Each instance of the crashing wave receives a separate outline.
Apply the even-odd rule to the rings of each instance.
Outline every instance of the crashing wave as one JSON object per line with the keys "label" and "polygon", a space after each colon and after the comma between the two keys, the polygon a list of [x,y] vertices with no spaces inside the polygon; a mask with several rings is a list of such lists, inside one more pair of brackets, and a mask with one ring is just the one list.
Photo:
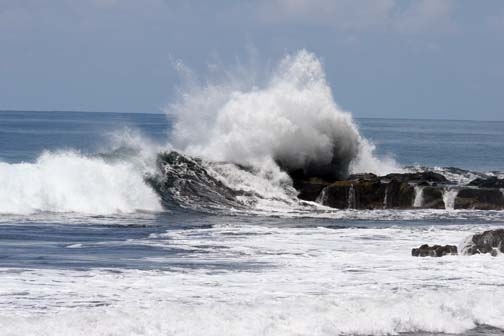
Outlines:
{"label": "crashing wave", "polygon": [[244,206],[237,199],[238,193],[225,185],[220,181],[209,174],[207,170],[205,169],[201,160],[187,157],[174,152],[164,154],[160,154],[157,160],[157,164],[160,174],[148,176],[146,179],[161,196],[164,202],[169,205],[174,204],[182,206],[207,207],[232,207],[240,208]]}
{"label": "crashing wave", "polygon": [[144,183],[143,176],[144,167],[140,167],[133,162],[122,160],[107,160],[101,157],[89,157],[76,152],[60,152],[54,153],[48,152],[43,154],[33,163],[22,163],[12,164],[0,162],[0,214],[31,214],[37,212],[73,212],[93,214],[130,213],[140,210],[147,211],[161,211],[162,207],[155,192]]}
{"label": "crashing wave", "polygon": [[159,193],[166,207],[179,206],[194,209],[210,209],[243,210],[252,208],[260,208],[281,206],[288,207],[298,203],[296,196],[297,192],[291,186],[288,179],[281,183],[275,185],[275,181],[265,176],[261,176],[261,172],[252,167],[245,167],[230,163],[209,162],[194,158],[173,151],[165,153],[158,154],[157,165],[157,174],[149,174],[145,180]]}
{"label": "crashing wave", "polygon": [[275,163],[286,171],[302,170],[306,176],[320,176],[332,179],[346,177],[349,173],[368,172],[383,174],[400,170],[393,160],[384,160],[376,158],[373,154],[374,146],[360,135],[351,115],[340,108],[334,100],[321,63],[313,54],[301,49],[297,54],[286,56],[263,85],[246,85],[240,82],[229,82],[212,84],[196,87],[180,96],[179,101],[168,108],[167,113],[176,118],[170,142],[174,148],[189,155],[211,161],[225,161],[250,166],[254,166]]}
{"label": "crashing wave", "polygon": [[[27,214],[35,212],[77,212],[95,214],[126,213],[140,210],[161,211],[160,197],[166,208],[177,206],[193,208],[271,210],[298,209],[308,204],[301,200],[328,205],[330,192],[319,198],[319,191],[332,182],[347,178],[350,173],[373,173],[379,176],[403,171],[393,160],[375,157],[374,145],[361,135],[350,114],[342,110],[335,102],[321,63],[314,54],[302,50],[295,54],[286,56],[262,83],[247,83],[247,79],[195,85],[166,110],[175,119],[168,143],[165,147],[147,141],[135,133],[122,134],[115,140],[114,151],[88,156],[73,152],[45,153],[34,163],[9,164],[0,162],[0,213]],[[409,171],[437,171],[459,184],[475,177],[483,178],[487,175],[450,168],[441,170],[417,168]],[[392,189],[385,183],[383,199],[376,200],[374,207],[387,208],[394,205]],[[313,177],[320,178],[310,180],[310,197],[297,197],[303,183]],[[481,206],[480,201],[474,198],[466,200],[467,207]],[[345,198],[341,203],[358,207]]]}

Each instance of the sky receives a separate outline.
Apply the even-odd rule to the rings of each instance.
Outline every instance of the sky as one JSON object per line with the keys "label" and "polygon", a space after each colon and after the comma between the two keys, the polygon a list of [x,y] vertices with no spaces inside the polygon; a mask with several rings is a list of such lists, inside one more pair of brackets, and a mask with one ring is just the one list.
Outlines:
{"label": "sky", "polygon": [[251,50],[260,63],[278,62],[283,55],[304,48],[316,54],[323,63],[337,104],[359,117],[420,118],[485,120],[504,120],[504,0],[494,0],[198,0],[0,0],[0,110],[63,110],[161,113],[174,97],[180,78],[174,66],[179,61],[197,72],[205,73],[211,63],[236,64],[250,57]]}

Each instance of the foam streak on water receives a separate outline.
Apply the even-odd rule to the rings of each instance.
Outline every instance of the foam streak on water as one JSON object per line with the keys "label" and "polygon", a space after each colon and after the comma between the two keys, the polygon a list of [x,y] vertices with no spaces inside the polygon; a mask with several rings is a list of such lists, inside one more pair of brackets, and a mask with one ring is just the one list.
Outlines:
{"label": "foam streak on water", "polygon": [[173,230],[128,242],[137,245],[177,248],[186,252],[159,258],[158,262],[170,258],[183,264],[168,271],[128,271],[112,272],[105,270],[74,271],[68,270],[27,270],[22,272],[6,269],[0,271],[0,324],[5,335],[200,335],[203,329],[207,335],[285,335],[390,334],[419,331],[461,333],[481,324],[504,328],[504,307],[502,281],[503,265],[488,255],[435,258],[412,258],[409,249],[422,243],[444,242],[457,244],[472,232],[487,227],[387,228],[378,229],[274,228],[251,226],[219,225],[208,229]]}

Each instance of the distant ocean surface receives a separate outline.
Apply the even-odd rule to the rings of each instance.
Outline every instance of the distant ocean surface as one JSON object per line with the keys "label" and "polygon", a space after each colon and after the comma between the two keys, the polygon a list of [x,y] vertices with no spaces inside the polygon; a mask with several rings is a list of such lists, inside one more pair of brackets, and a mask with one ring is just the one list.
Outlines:
{"label": "distant ocean surface", "polygon": [[[391,155],[402,165],[420,165],[432,167],[453,167],[481,171],[504,170],[504,122],[498,121],[417,120],[361,118],[356,120],[362,134],[376,145],[378,155]],[[93,153],[100,150],[114,132],[126,128],[137,130],[155,141],[166,143],[171,124],[170,120],[163,114],[97,113],[73,112],[39,112],[3,111],[0,115],[0,157],[2,161],[11,163],[24,161],[32,162],[45,150],[77,149],[86,153]]]}
{"label": "distant ocean surface", "polygon": [[[161,114],[86,113],[69,112],[0,112],[0,335],[298,335],[387,334],[430,335],[439,334],[504,335],[504,264],[501,256],[449,256],[441,258],[412,258],[409,250],[424,243],[462,244],[469,234],[504,225],[504,214],[495,211],[413,210],[351,210],[290,208],[275,197],[258,199],[259,208],[248,211],[201,209],[205,205],[188,202],[186,207],[163,207],[154,191],[143,181],[143,175],[154,169],[147,152],[168,149],[172,120]],[[391,156],[402,166],[456,167],[463,169],[498,173],[504,171],[504,122],[377,119],[356,119],[361,135],[375,144],[377,156]],[[239,181],[260,193],[274,193],[262,181]]]}

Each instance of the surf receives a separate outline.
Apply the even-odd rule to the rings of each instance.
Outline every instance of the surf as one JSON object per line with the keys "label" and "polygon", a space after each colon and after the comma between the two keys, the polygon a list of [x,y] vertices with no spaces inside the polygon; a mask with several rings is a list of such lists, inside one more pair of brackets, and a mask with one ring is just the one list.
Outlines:
{"label": "surf", "polygon": [[[384,178],[386,174],[437,170],[452,181],[457,179],[466,183],[471,176],[484,177],[488,175],[453,169],[403,167],[389,155],[379,157],[375,152],[375,145],[363,136],[351,114],[336,103],[321,61],[313,53],[302,50],[285,56],[272,69],[264,70],[261,76],[246,76],[247,71],[234,73],[229,69],[224,78],[199,80],[195,76],[179,90],[179,96],[165,109],[167,137],[160,143],[155,143],[138,134],[119,133],[111,144],[103,145],[108,149],[98,154],[82,154],[75,150],[43,152],[34,162],[20,163],[0,162],[0,213],[19,214],[24,215],[39,212],[72,212],[88,214],[106,214],[172,210],[180,207],[201,210],[222,210],[270,214],[300,212],[316,215],[319,210],[328,211],[324,197],[305,198],[300,196],[295,176],[333,181],[347,178],[352,174],[373,173]],[[386,199],[379,200],[380,208],[388,208],[392,196],[387,193],[389,188],[385,188]],[[448,208],[452,210],[456,195],[447,194]],[[355,209],[355,201],[346,198],[343,203]],[[419,209],[424,201],[411,199],[412,204]]]}
{"label": "surf", "polygon": [[144,181],[142,169],[131,162],[120,160],[113,162],[107,162],[104,158],[85,156],[73,150],[63,152],[44,152],[34,163],[19,163],[11,164],[0,161],[0,213],[29,215],[38,212],[75,212],[89,214],[99,214],[130,213],[138,211],[161,211],[162,208],[157,195]]}
{"label": "surf", "polygon": [[193,82],[186,91],[180,93],[178,100],[167,107],[166,113],[175,120],[170,140],[174,148],[182,153],[212,161],[227,161],[243,165],[262,166],[277,166],[286,171],[301,169],[307,174],[316,176],[343,177],[350,173],[369,172],[380,174],[401,171],[399,165],[390,158],[377,158],[374,154],[374,145],[362,137],[350,113],[343,110],[335,101],[321,62],[314,54],[303,49],[294,54],[285,56],[267,76],[263,83],[247,83],[233,76],[222,81],[207,80],[200,84]]}

